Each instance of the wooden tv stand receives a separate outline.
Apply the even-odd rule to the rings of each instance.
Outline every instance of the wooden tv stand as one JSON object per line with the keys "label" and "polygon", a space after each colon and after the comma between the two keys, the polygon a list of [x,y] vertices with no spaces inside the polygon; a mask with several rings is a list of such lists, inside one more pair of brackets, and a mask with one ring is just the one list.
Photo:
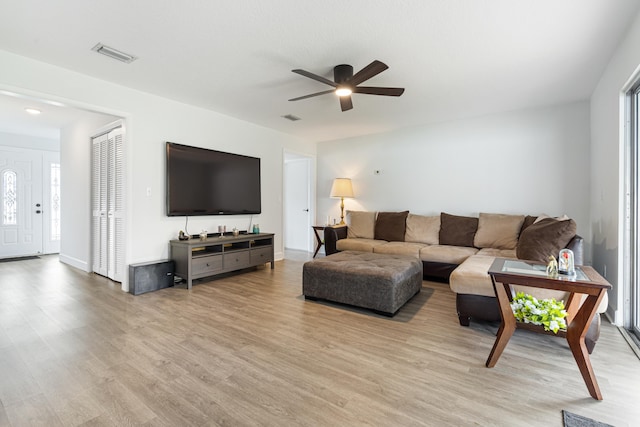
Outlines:
{"label": "wooden tv stand", "polygon": [[188,289],[192,289],[192,280],[257,266],[270,262],[272,270],[274,266],[274,234],[268,233],[261,233],[257,234],[242,234],[238,236],[229,235],[209,237],[205,239],[193,238],[189,240],[170,240],[170,257],[175,263],[175,275],[187,280]]}

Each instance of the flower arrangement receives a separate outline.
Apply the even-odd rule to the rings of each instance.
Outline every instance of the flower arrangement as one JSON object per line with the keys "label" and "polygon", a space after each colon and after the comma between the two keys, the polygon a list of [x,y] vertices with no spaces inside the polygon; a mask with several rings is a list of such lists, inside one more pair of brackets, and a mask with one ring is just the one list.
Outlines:
{"label": "flower arrangement", "polygon": [[562,301],[557,302],[554,298],[539,300],[532,296],[519,291],[512,301],[511,308],[514,313],[515,318],[519,321],[536,325],[542,325],[545,330],[556,333],[561,329],[566,329],[566,310]]}

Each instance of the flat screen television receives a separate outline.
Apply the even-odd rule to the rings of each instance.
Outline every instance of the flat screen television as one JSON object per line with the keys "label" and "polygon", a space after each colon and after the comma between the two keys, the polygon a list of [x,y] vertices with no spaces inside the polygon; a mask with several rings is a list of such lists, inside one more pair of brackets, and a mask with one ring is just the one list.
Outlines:
{"label": "flat screen television", "polygon": [[261,213],[261,197],[260,158],[258,158],[167,142],[166,147],[166,200],[168,216],[227,215],[257,214]]}

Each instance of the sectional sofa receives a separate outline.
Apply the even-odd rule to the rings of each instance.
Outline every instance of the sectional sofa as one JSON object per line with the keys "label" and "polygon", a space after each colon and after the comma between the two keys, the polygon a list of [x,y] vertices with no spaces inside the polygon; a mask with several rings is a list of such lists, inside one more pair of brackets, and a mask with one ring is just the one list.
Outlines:
{"label": "sectional sofa", "polygon": [[[480,213],[478,217],[461,216],[445,213],[429,216],[413,214],[407,211],[392,212],[346,211],[347,225],[342,227],[326,227],[325,232],[325,250],[327,255],[342,251],[351,250],[376,253],[406,255],[419,258],[422,262],[424,277],[448,282],[452,291],[456,294],[456,306],[460,325],[468,326],[471,318],[486,320],[499,320],[500,316],[492,283],[487,271],[496,257],[525,259],[546,263],[549,255],[557,255],[559,250],[566,247],[574,252],[576,264],[583,264],[583,238],[576,234],[576,222],[567,217],[553,218],[543,215],[537,216],[488,213]],[[535,288],[528,288],[523,290],[539,298],[554,298],[566,301],[566,293]],[[587,347],[592,350],[599,335],[600,317],[598,313],[586,338]],[[605,312],[608,303],[605,297],[597,312]]]}

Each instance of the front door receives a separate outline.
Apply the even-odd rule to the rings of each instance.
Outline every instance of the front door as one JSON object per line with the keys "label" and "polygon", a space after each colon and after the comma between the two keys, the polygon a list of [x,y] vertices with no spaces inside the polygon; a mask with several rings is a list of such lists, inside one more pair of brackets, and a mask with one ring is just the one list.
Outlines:
{"label": "front door", "polygon": [[0,152],[0,258],[14,257],[41,254],[43,250],[42,191],[42,156],[38,153],[27,151],[14,151],[4,147]]}

